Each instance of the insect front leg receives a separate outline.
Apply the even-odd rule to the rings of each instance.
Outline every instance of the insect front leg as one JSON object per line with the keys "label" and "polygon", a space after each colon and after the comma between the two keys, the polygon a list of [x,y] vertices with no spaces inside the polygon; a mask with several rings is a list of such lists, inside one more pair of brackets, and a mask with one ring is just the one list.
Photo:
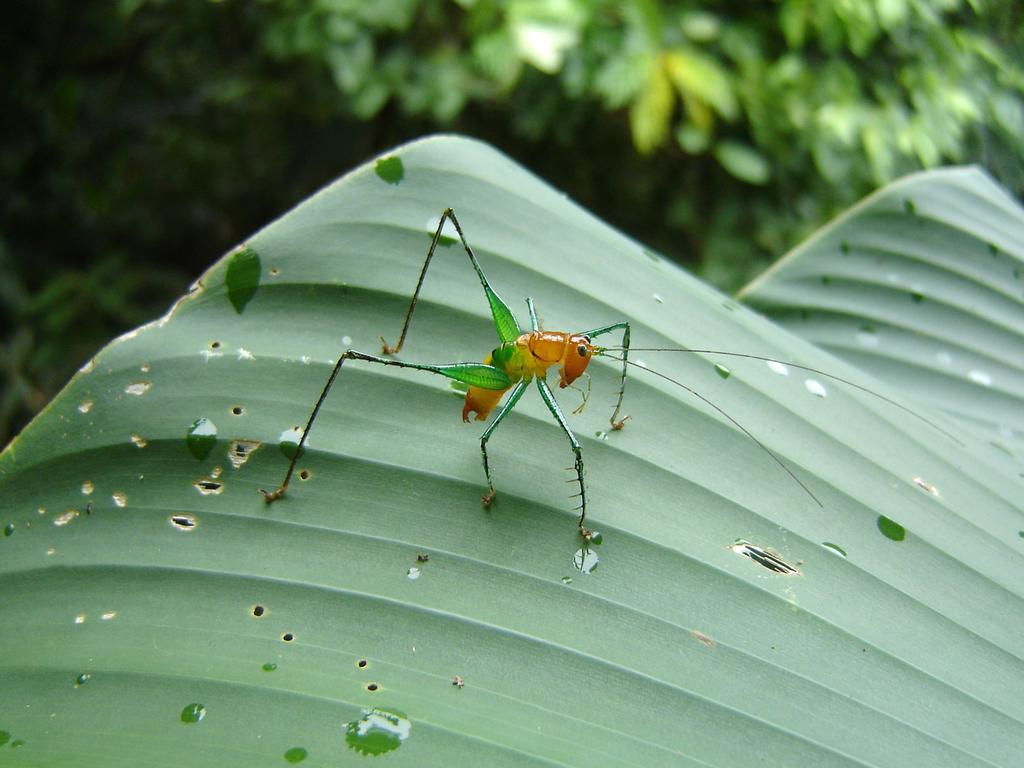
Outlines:
{"label": "insect front leg", "polygon": [[581,534],[585,541],[589,542],[593,536],[593,532],[584,527],[584,523],[586,515],[586,492],[584,480],[584,467],[581,446],[569,426],[549,387],[543,378],[536,378],[537,385],[543,399],[549,410],[558,422],[569,439],[575,458],[576,481],[579,487],[579,493],[574,495],[580,499],[578,527]]}
{"label": "insect front leg", "polygon": [[621,347],[622,361],[622,368],[618,393],[614,410],[609,422],[613,430],[621,430],[630,416],[619,418],[624,396],[624,391],[628,366],[628,357],[630,341],[630,326],[628,322],[623,321],[585,332],[583,335],[593,338],[617,330],[622,330],[622,343]]}

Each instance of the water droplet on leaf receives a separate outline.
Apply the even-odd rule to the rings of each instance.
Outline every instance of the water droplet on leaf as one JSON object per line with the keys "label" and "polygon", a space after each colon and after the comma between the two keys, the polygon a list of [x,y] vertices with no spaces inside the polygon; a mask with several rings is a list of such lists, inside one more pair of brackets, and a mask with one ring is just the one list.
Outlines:
{"label": "water droplet on leaf", "polygon": [[181,712],[180,718],[183,723],[190,724],[200,723],[206,716],[206,707],[198,703],[192,703],[183,708]]}
{"label": "water droplet on leaf", "polygon": [[815,396],[823,398],[827,396],[827,391],[821,383],[813,379],[808,379],[804,381],[806,390]]}
{"label": "water droplet on leaf", "polygon": [[411,721],[401,712],[375,708],[366,712],[360,719],[347,723],[345,739],[349,747],[363,755],[379,755],[398,749],[411,733]]}
{"label": "water droplet on leaf", "polygon": [[196,420],[186,433],[186,444],[190,452],[196,459],[203,460],[209,455],[216,443],[217,428],[213,421],[204,417]]}
{"label": "water droplet on leaf", "polygon": [[261,261],[259,255],[248,246],[244,246],[231,256],[226,273],[225,280],[229,300],[238,314],[242,313],[257,291],[261,275]]}
{"label": "water droplet on leaf", "polygon": [[967,375],[971,381],[982,386],[989,387],[991,386],[993,382],[992,378],[988,373],[978,370],[970,370]]}
{"label": "water droplet on leaf", "polygon": [[282,432],[279,438],[279,449],[286,458],[290,459],[295,456],[302,433],[301,429],[296,426]]}
{"label": "water droplet on leaf", "polygon": [[404,179],[404,165],[400,157],[396,156],[391,156],[378,159],[375,164],[375,172],[377,176],[387,183],[392,184],[398,184]]}
{"label": "water droplet on leaf", "polygon": [[877,517],[877,526],[881,533],[893,541],[903,541],[906,536],[906,531],[904,527],[898,523],[884,516]]}
{"label": "water droplet on leaf", "polygon": [[838,545],[830,542],[822,542],[822,545],[831,551],[840,556],[846,558],[847,554],[845,550]]}
{"label": "water droplet on leaf", "polygon": [[583,547],[576,551],[573,558],[573,565],[577,571],[586,574],[592,573],[599,563],[599,557],[590,547]]}
{"label": "water droplet on leaf", "polygon": [[878,346],[879,342],[879,337],[874,327],[869,325],[864,325],[859,328],[856,334],[857,342],[862,346],[872,348]]}

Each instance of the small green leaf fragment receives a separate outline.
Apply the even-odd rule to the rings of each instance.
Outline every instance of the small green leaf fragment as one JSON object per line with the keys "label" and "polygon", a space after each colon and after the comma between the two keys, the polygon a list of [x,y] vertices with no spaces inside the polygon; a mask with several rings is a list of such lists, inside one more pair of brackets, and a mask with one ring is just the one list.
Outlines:
{"label": "small green leaf fragment", "polygon": [[0,746],[4,745],[10,740],[11,736],[9,732],[0,730]]}
{"label": "small green leaf fragment", "polygon": [[906,199],[904,202],[904,210],[907,214],[912,216],[916,214],[916,207],[914,203],[911,199]]}
{"label": "small green leaf fragment", "polygon": [[267,662],[262,665],[261,669],[266,672],[271,672],[277,670],[277,664],[273,662]]}
{"label": "small green leaf fragment", "polygon": [[308,754],[307,750],[301,747],[294,747],[287,750],[284,755],[285,760],[289,763],[298,763],[304,761]]}
{"label": "small green leaf fragment", "polygon": [[194,724],[198,723],[204,719],[206,714],[206,707],[198,703],[192,703],[183,708],[180,716],[181,722],[188,724]]}
{"label": "small green leaf fragment", "polygon": [[15,529],[14,523],[8,523],[4,528],[4,537],[8,537],[12,535]]}
{"label": "small green leaf fragment", "polygon": [[877,525],[881,533],[893,541],[903,541],[906,536],[906,531],[904,527],[898,523],[884,516],[879,516],[877,520]]}
{"label": "small green leaf fragment", "polygon": [[241,314],[255,294],[259,286],[261,274],[261,261],[259,256],[251,247],[246,246],[234,253],[229,262],[225,279],[229,299],[234,307],[237,313]]}
{"label": "small green leaf fragment", "polygon": [[209,418],[201,417],[193,422],[186,434],[185,438],[188,449],[195,458],[201,461],[207,458],[217,442],[217,427]]}
{"label": "small green leaf fragment", "polygon": [[404,179],[404,165],[400,157],[396,156],[390,156],[385,158],[381,158],[376,161],[375,170],[377,176],[387,183],[392,184],[398,184]]}
{"label": "small green leaf fragment", "polygon": [[715,363],[715,371],[723,380],[728,379],[731,375],[731,371],[725,365]]}
{"label": "small green leaf fragment", "polygon": [[914,303],[921,303],[925,298],[922,292],[911,292],[911,297]]}
{"label": "small green leaf fragment", "polygon": [[843,548],[838,545],[831,542],[822,542],[822,546],[826,547],[835,553],[845,558],[847,557],[847,553]]}

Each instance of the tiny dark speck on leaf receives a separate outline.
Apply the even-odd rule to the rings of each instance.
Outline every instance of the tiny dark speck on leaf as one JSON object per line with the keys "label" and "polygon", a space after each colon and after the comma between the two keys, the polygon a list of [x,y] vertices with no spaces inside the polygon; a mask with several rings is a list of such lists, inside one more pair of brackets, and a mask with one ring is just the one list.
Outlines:
{"label": "tiny dark speck on leaf", "polygon": [[254,296],[259,286],[261,274],[261,261],[259,255],[253,250],[247,246],[236,252],[229,261],[225,280],[229,298],[237,313],[242,313],[249,302]]}
{"label": "tiny dark speck on leaf", "polygon": [[400,157],[396,156],[391,156],[384,158],[378,159],[375,166],[375,171],[379,178],[390,184],[398,184],[404,179],[404,166]]}

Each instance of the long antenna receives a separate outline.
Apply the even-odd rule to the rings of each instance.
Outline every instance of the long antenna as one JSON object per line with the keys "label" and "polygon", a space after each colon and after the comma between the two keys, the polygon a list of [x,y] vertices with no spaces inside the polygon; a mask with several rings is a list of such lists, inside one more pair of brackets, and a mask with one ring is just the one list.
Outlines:
{"label": "long antenna", "polygon": [[[768,357],[745,353],[730,352],[712,349],[678,348],[646,348],[630,347],[626,350],[621,347],[604,347],[601,351],[622,352],[682,352],[700,354],[711,354],[757,360],[779,364],[813,373],[839,382],[875,397],[904,412],[918,419],[963,447],[964,443],[957,437],[924,416],[888,397],[845,378],[808,366]],[[621,359],[608,355],[614,359]]]}
{"label": "long antenna", "polygon": [[648,372],[680,387],[693,395],[718,412],[740,430],[771,457],[808,495],[820,507],[824,506],[818,498],[808,487],[805,483],[800,480],[783,460],[746,428],[719,406],[695,390],[671,377],[629,360],[611,355],[606,356]]}

